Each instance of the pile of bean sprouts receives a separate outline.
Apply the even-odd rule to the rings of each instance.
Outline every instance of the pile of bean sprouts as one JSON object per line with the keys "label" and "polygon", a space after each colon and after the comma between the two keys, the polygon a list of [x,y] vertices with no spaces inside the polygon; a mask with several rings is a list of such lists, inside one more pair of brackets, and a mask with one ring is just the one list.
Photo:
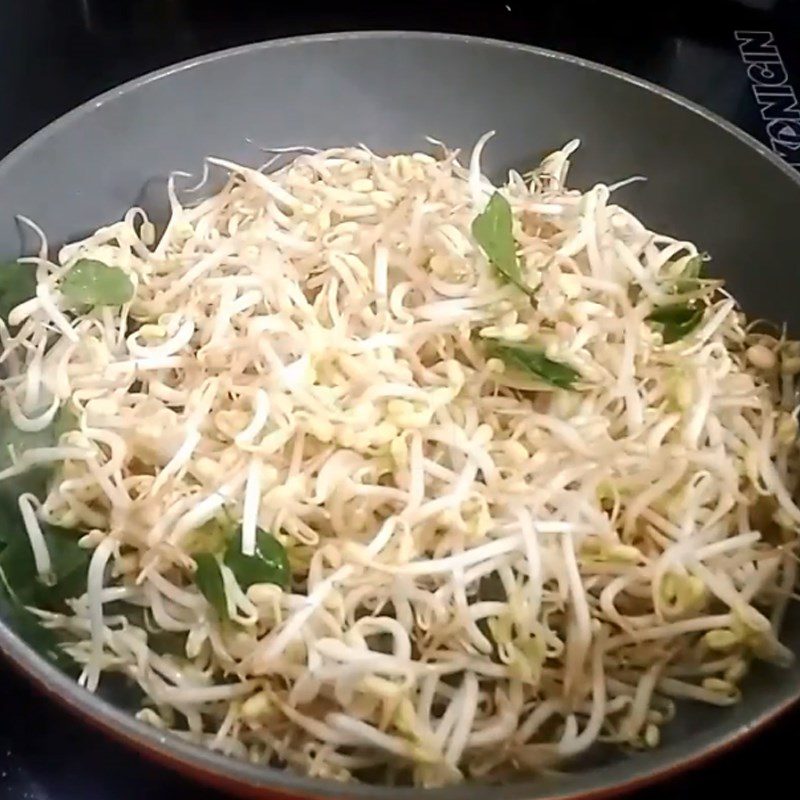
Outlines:
{"label": "pile of bean sprouts", "polygon": [[[379,157],[365,147],[292,151],[290,162],[257,170],[210,157],[209,170],[227,175],[223,190],[190,203],[177,174],[169,183],[171,217],[161,233],[139,208],[49,258],[45,239],[36,258],[37,297],[18,306],[3,327],[3,402],[17,428],[36,431],[66,406],[78,422],[55,446],[24,455],[25,464],[55,462],[56,472],[45,500],[19,499],[40,576],[50,570],[41,519],[73,529],[91,554],[86,591],[63,612],[38,611],[42,624],[61,633],[89,691],[108,673],[124,673],[143,690],[142,720],[229,755],[337,780],[377,780],[430,786],[547,767],[603,741],[631,748],[654,748],[680,697],[722,706],[734,703],[753,657],[786,664],[792,654],[777,640],[782,618],[796,586],[797,377],[800,349],[780,332],[750,325],[718,281],[702,279],[682,294],[678,279],[696,245],[653,232],[610,198],[615,187],[597,185],[583,193],[565,186],[572,141],[526,176],[511,172],[499,190],[512,207],[519,262],[534,299],[498,274],[472,236],[471,224],[496,189],[479,168],[484,136],[464,167],[453,150]],[[256,583],[244,591],[222,565],[229,620],[222,620],[194,582],[193,546],[223,518],[241,525],[243,551],[252,552],[257,527],[273,533],[288,551],[292,587]],[[70,312],[58,290],[60,276],[79,258],[94,258],[123,269],[136,289],[130,304]],[[484,341],[534,343],[580,375],[572,389],[557,389],[488,355]],[[687,299],[703,305],[703,321],[691,334],[671,344],[647,317],[659,304]],[[179,652],[164,652],[154,644],[163,631],[178,634]]]}

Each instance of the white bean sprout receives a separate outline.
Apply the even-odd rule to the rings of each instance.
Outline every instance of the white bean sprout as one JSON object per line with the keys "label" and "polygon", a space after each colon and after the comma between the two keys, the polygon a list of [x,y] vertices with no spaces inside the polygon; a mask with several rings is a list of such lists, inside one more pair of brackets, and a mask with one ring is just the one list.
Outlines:
{"label": "white bean sprout", "polygon": [[[142,720],[231,755],[339,780],[403,781],[422,787],[545,767],[604,741],[642,748],[655,747],[679,697],[723,706],[739,700],[740,683],[753,657],[785,664],[792,655],[777,639],[785,608],[796,586],[797,474],[795,375],[800,371],[800,346],[749,324],[718,282],[685,272],[699,261],[696,245],[649,231],[600,184],[582,193],[564,185],[575,141],[552,154],[530,175],[511,174],[499,192],[511,208],[522,290],[500,273],[471,228],[496,191],[479,167],[486,136],[463,167],[454,151],[379,156],[362,147],[293,153],[290,164],[270,173],[211,158],[206,169],[228,172],[222,191],[184,206],[175,175],[170,182],[171,218],[160,235],[140,208],[48,259],[46,242],[36,260],[36,296],[17,306],[2,330],[2,403],[18,430],[39,431],[66,407],[76,422],[53,445],[16,453],[2,480],[35,466],[56,466],[45,498],[19,497],[40,581],[50,586],[55,569],[41,524],[72,528],[90,555],[85,593],[59,611],[39,610],[42,624],[59,632],[90,690],[115,671],[134,679],[145,695]],[[201,584],[201,556],[219,557],[238,525],[243,557],[256,558],[258,531],[270,532],[289,559],[291,583],[242,582],[234,561],[219,562],[221,607]],[[66,269],[82,258],[121,268],[136,291],[123,306],[72,308],[58,287]],[[572,385],[558,388],[487,347],[500,340],[509,348],[535,344],[546,363],[560,365]],[[663,310],[684,304],[698,312],[688,335],[672,339]]]}

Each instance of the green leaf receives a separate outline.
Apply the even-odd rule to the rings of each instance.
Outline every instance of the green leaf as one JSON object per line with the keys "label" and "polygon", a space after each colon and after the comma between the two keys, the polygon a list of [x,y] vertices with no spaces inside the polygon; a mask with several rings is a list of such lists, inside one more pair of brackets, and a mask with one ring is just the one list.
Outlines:
{"label": "green leaf", "polygon": [[529,345],[518,345],[494,339],[485,340],[488,354],[492,357],[500,358],[510,367],[525,372],[531,373],[551,385],[565,389],[571,389],[575,381],[580,378],[580,373],[571,367],[548,358],[542,350]]}
{"label": "green leaf", "polygon": [[[18,505],[18,496],[29,492],[42,499],[53,468],[49,466],[39,466],[0,482],[0,574],[0,604],[3,616],[26,643],[63,670],[73,674],[76,664],[58,645],[59,639],[55,632],[41,626],[38,618],[25,607],[31,606],[54,611],[63,610],[66,599],[82,595],[86,590],[86,581],[91,552],[78,546],[79,532],[40,522],[51,561],[53,584],[46,585],[39,579],[29,540]],[[61,433],[74,426],[74,417],[66,410],[60,411],[53,424],[41,432],[22,432],[12,424],[7,411],[0,408],[0,470],[11,464],[11,448],[18,457],[31,448],[50,446],[56,443]]]}
{"label": "green leaf", "polygon": [[[62,611],[67,598],[80,596],[85,592],[88,567],[91,553],[79,547],[77,533],[41,523],[51,560],[55,582],[47,586],[39,579],[26,531],[18,511],[14,529],[4,528],[6,545],[0,554],[0,612],[14,631],[31,647],[64,671],[73,674],[76,670],[75,662],[58,646],[60,640],[56,632],[42,626],[38,617],[29,610],[28,606],[54,611]],[[9,519],[8,509],[3,509]]]}
{"label": "green leaf", "polygon": [[51,561],[54,584],[46,585],[39,579],[27,533],[20,517],[18,529],[0,554],[0,565],[8,585],[22,604],[50,610],[60,610],[65,600],[82,595],[86,590],[87,573],[92,552],[78,546],[79,533],[42,522],[41,526]]}
{"label": "green leaf", "polygon": [[32,494],[41,500],[45,497],[52,470],[46,467],[40,466],[28,470],[21,474],[0,482],[0,544],[7,543],[13,539],[19,527],[21,518],[17,502],[20,495],[27,493]]}
{"label": "green leaf", "polygon": [[199,553],[194,556],[196,565],[195,582],[199,589],[222,620],[229,619],[223,579],[219,563],[215,556],[209,553]]}
{"label": "green leaf", "polygon": [[689,304],[671,304],[658,307],[647,317],[647,320],[663,324],[684,324],[693,317],[696,312]]}
{"label": "green leaf", "polygon": [[90,259],[81,259],[74,264],[63,278],[60,288],[63,295],[75,304],[86,304],[94,306],[113,306],[125,304],[134,296],[134,286],[123,270],[109,266],[99,261]]}
{"label": "green leaf", "polygon": [[688,279],[697,279],[702,277],[706,258],[703,254],[696,254],[688,259],[686,262],[682,273],[682,277]]}
{"label": "green leaf", "polygon": [[[10,467],[13,463],[11,455],[12,450],[18,460],[29,449],[54,446],[59,441],[61,434],[76,427],[76,418],[66,407],[60,410],[51,425],[40,431],[28,432],[18,429],[13,423],[7,410],[0,408],[0,471]],[[29,492],[42,499],[54,467],[49,465],[31,468],[22,474],[0,482],[0,542],[6,541],[3,530],[7,504],[11,503],[16,511],[16,501],[20,494]]]}
{"label": "green leaf", "polygon": [[63,671],[71,675],[77,675],[79,668],[70,656],[59,647],[60,640],[55,631],[42,626],[38,617],[16,600],[3,584],[2,572],[0,569],[0,615],[9,627],[31,648]]}
{"label": "green leaf", "polygon": [[0,264],[0,318],[7,322],[11,310],[21,303],[35,296],[36,286],[35,265],[14,261]]}
{"label": "green leaf", "polygon": [[708,256],[704,254],[697,254],[687,259],[679,279],[675,282],[675,291],[679,293],[684,293],[694,291],[700,287],[700,281],[704,276],[705,263],[708,259]]}
{"label": "green leaf", "polygon": [[671,344],[683,338],[694,330],[701,322],[704,315],[704,310],[702,306],[695,306],[691,304],[673,304],[658,307],[647,317],[648,321],[662,325],[662,335],[665,344]]}
{"label": "green leaf", "polygon": [[281,543],[271,534],[257,527],[255,555],[245,555],[242,551],[242,533],[240,527],[235,537],[226,550],[224,561],[233,573],[242,589],[245,590],[256,583],[270,583],[286,588],[290,585],[291,573],[287,552]]}
{"label": "green leaf", "polygon": [[0,471],[12,465],[11,450],[18,458],[29,449],[54,446],[63,432],[76,428],[76,420],[72,412],[65,408],[59,411],[51,424],[39,431],[23,431],[15,426],[8,411],[0,407]]}
{"label": "green leaf", "polygon": [[513,219],[510,204],[499,192],[494,192],[483,212],[474,219],[472,225],[473,236],[484,251],[487,258],[501,276],[528,294],[533,296],[533,290],[524,283],[521,268],[516,253],[516,243],[513,237]]}

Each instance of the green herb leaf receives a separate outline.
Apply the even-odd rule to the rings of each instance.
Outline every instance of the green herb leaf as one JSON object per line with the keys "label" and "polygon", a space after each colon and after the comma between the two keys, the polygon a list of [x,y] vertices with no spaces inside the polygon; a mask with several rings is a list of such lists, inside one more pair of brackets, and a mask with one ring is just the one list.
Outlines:
{"label": "green herb leaf", "polygon": [[15,537],[21,523],[21,518],[17,503],[19,496],[25,493],[30,493],[40,499],[44,498],[52,473],[52,469],[46,466],[39,466],[30,469],[23,473],[0,482],[0,544],[7,543]]}
{"label": "green herb leaf", "polygon": [[196,564],[195,582],[201,592],[209,602],[221,619],[225,620],[229,619],[223,579],[218,560],[211,553],[200,553],[193,556]]}
{"label": "green herb leaf", "polygon": [[287,552],[281,543],[271,534],[258,528],[256,534],[256,546],[254,555],[245,555],[242,551],[242,533],[240,527],[235,537],[228,547],[225,554],[225,563],[232,571],[243,591],[256,583],[271,583],[286,588],[290,585],[291,573]]}
{"label": "green herb leaf", "polygon": [[701,277],[703,273],[706,257],[702,254],[696,254],[687,260],[682,273],[682,277],[689,279],[696,279]]}
{"label": "green herb leaf", "polygon": [[[18,429],[13,423],[7,410],[0,408],[0,471],[12,466],[12,451],[18,460],[27,451],[34,448],[55,446],[61,434],[76,427],[75,416],[66,408],[61,409],[51,425],[40,431],[28,432]],[[21,493],[30,492],[42,499],[50,476],[53,470],[53,466],[42,466],[29,469],[23,474],[0,482],[0,542],[6,541],[3,530],[6,507],[9,502],[16,511],[16,500]]]}
{"label": "green herb leaf", "polygon": [[42,522],[41,526],[52,564],[52,585],[46,585],[39,579],[27,534],[20,517],[18,528],[0,555],[0,565],[7,585],[21,604],[51,610],[59,610],[66,599],[82,595],[86,590],[87,573],[92,552],[78,546],[79,533]]}
{"label": "green herb leaf", "polygon": [[71,301],[77,304],[86,304],[94,306],[110,306],[121,305],[127,302],[133,297],[134,291],[133,285],[123,270],[109,266],[99,261],[90,259],[81,259],[74,264],[66,274],[60,286],[62,294]]}
{"label": "green herb leaf", "polygon": [[24,431],[16,427],[12,421],[9,413],[6,409],[0,408],[0,470],[5,469],[12,464],[11,454],[12,450],[18,459],[28,450],[36,448],[55,446],[62,433],[75,428],[77,423],[74,415],[65,407],[58,412],[51,425],[39,431]]}
{"label": "green herb leaf", "polygon": [[3,584],[2,570],[0,570],[0,614],[6,623],[28,646],[66,673],[72,675],[77,675],[78,667],[71,657],[59,647],[60,640],[54,631],[42,626],[38,617],[16,600]]}
{"label": "green herb leaf", "polygon": [[35,268],[33,264],[22,263],[14,261],[6,263],[0,263],[0,318],[7,322],[11,310],[21,303],[35,296],[36,286]]}
{"label": "green herb leaf", "polygon": [[658,307],[647,317],[647,320],[663,324],[684,324],[693,317],[697,310],[688,304],[671,304]]}
{"label": "green herb leaf", "polygon": [[559,388],[571,389],[575,381],[580,378],[580,373],[571,367],[548,358],[543,351],[532,346],[514,344],[494,339],[486,339],[486,345],[488,354],[504,361],[508,366],[524,372],[532,373],[547,383]]}
{"label": "green herb leaf", "polygon": [[486,256],[503,278],[512,283],[529,295],[533,295],[533,290],[524,283],[521,268],[516,253],[516,243],[513,237],[513,221],[510,203],[498,192],[494,192],[483,212],[474,219],[472,225],[473,236],[484,251]]}
{"label": "green herb leaf", "polygon": [[672,304],[656,308],[646,319],[663,326],[662,335],[665,344],[671,344],[683,338],[694,330],[702,321],[704,314],[703,307],[690,304]]}
{"label": "green herb leaf", "polygon": [[704,276],[704,271],[705,263],[708,258],[706,254],[697,254],[687,259],[685,263],[679,279],[675,282],[675,291],[679,293],[684,293],[697,290],[700,286],[700,281]]}
{"label": "green herb leaf", "polygon": [[[0,606],[2,615],[26,643],[61,669],[72,674],[76,667],[72,659],[58,646],[59,638],[55,632],[41,626],[40,621],[26,606],[31,606],[54,611],[62,610],[66,599],[82,595],[86,590],[86,581],[91,552],[78,546],[79,533],[42,522],[41,527],[52,565],[52,583],[45,584],[39,578],[29,540],[18,506],[18,497],[27,492],[43,498],[53,467],[35,467],[0,483]],[[63,431],[74,426],[74,417],[63,409],[50,427],[40,432],[24,432],[13,426],[7,411],[0,409],[0,470],[11,465],[11,450],[19,457],[30,448],[52,446]]]}
{"label": "green herb leaf", "polygon": [[39,619],[26,606],[31,606],[54,611],[63,610],[65,599],[80,596],[85,592],[90,552],[78,547],[78,533],[42,523],[42,527],[53,569],[53,585],[45,585],[39,578],[27,535],[19,513],[14,518],[3,500],[4,523],[2,532],[7,543],[0,554],[0,612],[16,633],[31,647],[67,673],[72,674],[77,670],[74,661],[58,646],[60,639],[56,633],[42,626]]}

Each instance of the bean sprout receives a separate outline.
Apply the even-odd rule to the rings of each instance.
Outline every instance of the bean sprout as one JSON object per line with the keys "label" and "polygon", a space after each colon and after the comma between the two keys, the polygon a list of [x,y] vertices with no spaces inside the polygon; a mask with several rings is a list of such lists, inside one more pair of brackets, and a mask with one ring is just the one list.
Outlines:
{"label": "bean sprout", "polygon": [[[92,552],[86,592],[63,613],[39,612],[43,625],[61,631],[90,691],[111,671],[138,682],[147,697],[140,719],[231,755],[346,781],[374,776],[426,786],[547,766],[607,740],[642,748],[655,747],[677,697],[724,706],[739,700],[739,683],[753,657],[784,664],[791,655],[778,640],[780,621],[796,580],[797,479],[795,376],[800,369],[800,346],[753,328],[715,280],[684,281],[686,265],[700,255],[694,244],[653,233],[610,197],[625,181],[580,192],[565,185],[573,141],[524,178],[514,172],[500,191],[510,204],[524,292],[496,272],[470,228],[495,191],[479,166],[486,135],[463,167],[454,151],[378,156],[363,147],[295,151],[291,163],[269,174],[214,157],[205,169],[228,173],[223,190],[184,206],[175,174],[169,184],[171,217],[160,239],[141,208],[66,248],[50,263],[45,242],[37,263],[38,291],[3,326],[3,403],[19,430],[40,430],[66,405],[78,422],[56,445],[15,454],[0,480],[37,465],[57,466],[46,499],[19,498],[41,580],[51,579],[51,561],[39,519],[77,529]],[[234,566],[221,565],[224,617],[201,591],[194,571],[197,553],[219,553],[229,524],[240,526],[242,556],[256,557],[259,531],[270,531],[288,555],[291,585],[239,584]],[[97,259],[127,272],[136,291],[122,308],[70,309],[59,292],[59,276],[78,258]],[[571,389],[556,389],[486,353],[488,338],[535,346],[579,376]],[[703,316],[693,333],[672,343],[650,316],[666,303],[691,301]],[[166,633],[179,639],[178,652],[162,652],[157,640]],[[141,616],[118,611],[122,599]]]}

